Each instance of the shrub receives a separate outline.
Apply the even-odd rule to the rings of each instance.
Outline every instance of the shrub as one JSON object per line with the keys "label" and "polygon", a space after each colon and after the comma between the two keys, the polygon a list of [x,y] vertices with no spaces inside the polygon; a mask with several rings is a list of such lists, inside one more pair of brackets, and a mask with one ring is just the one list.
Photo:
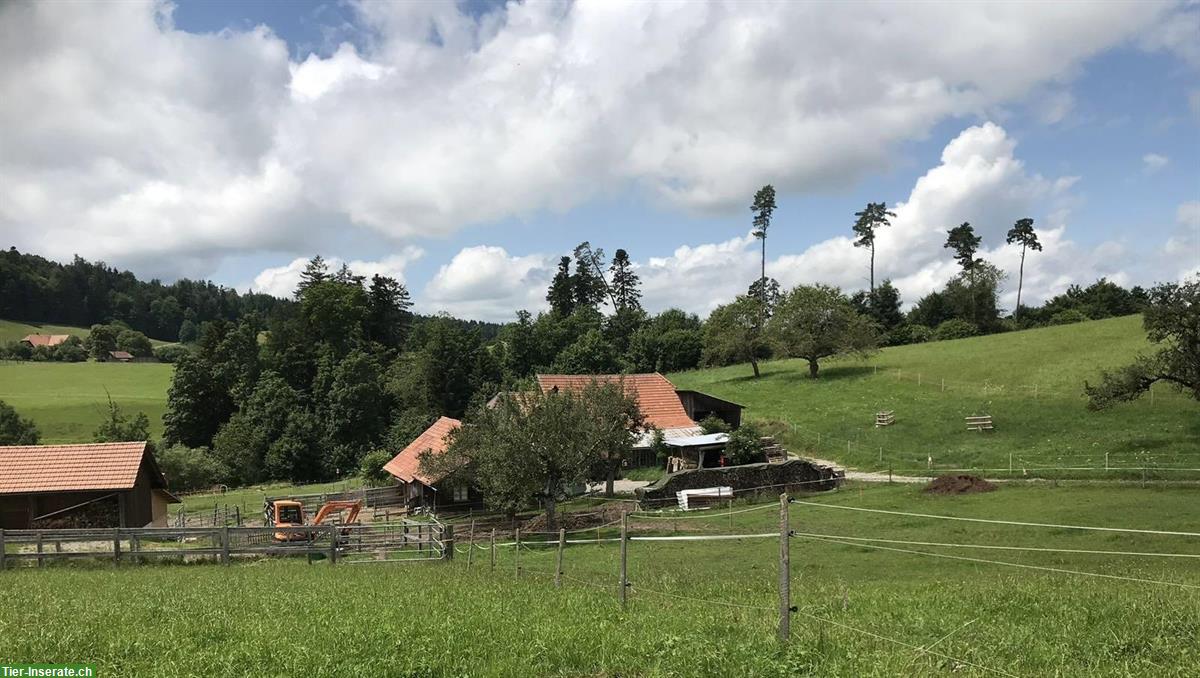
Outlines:
{"label": "shrub", "polygon": [[189,353],[189,349],[182,345],[178,344],[169,344],[154,348],[153,354],[155,358],[164,363],[175,363],[184,355]]}
{"label": "shrub", "polygon": [[385,485],[392,477],[383,467],[393,457],[392,453],[382,449],[376,449],[365,454],[361,459],[359,472],[361,477],[370,485]]}
{"label": "shrub", "polygon": [[729,433],[733,428],[726,422],[715,415],[710,415],[698,422],[704,434],[723,433]]}
{"label": "shrub", "polygon": [[759,462],[763,461],[763,445],[761,441],[761,432],[756,424],[744,422],[740,428],[730,433],[724,454],[731,465],[740,465]]}
{"label": "shrub", "polygon": [[944,340],[964,338],[975,336],[979,334],[978,328],[971,322],[958,318],[954,318],[939,324],[934,333],[935,340]]}
{"label": "shrub", "polygon": [[1048,325],[1064,325],[1087,321],[1091,319],[1088,315],[1081,311],[1076,309],[1069,309],[1059,312],[1050,317],[1048,321]]}
{"label": "shrub", "polygon": [[88,355],[79,338],[72,336],[66,342],[54,348],[54,359],[64,362],[83,362],[87,360]]}
{"label": "shrub", "polygon": [[933,331],[927,326],[915,323],[899,325],[889,333],[888,342],[891,345],[902,345],[919,343],[923,343],[929,341],[933,338]]}
{"label": "shrub", "polygon": [[163,450],[156,455],[159,466],[167,478],[169,487],[173,490],[187,490],[206,489],[224,481],[228,475],[226,469],[211,453],[208,448],[191,448],[181,445],[176,445]]}
{"label": "shrub", "polygon": [[116,339],[116,344],[117,350],[125,351],[136,357],[148,357],[152,355],[153,351],[152,345],[148,338],[142,333],[135,330],[126,329],[119,332]]}
{"label": "shrub", "polygon": [[0,349],[0,358],[11,360],[29,360],[32,354],[32,348],[26,344],[19,341],[14,341],[6,344]]}

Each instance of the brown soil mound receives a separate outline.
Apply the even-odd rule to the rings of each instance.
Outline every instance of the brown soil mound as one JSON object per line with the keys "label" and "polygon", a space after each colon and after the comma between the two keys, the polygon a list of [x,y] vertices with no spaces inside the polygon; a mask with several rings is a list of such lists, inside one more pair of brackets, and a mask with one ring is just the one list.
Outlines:
{"label": "brown soil mound", "polygon": [[977,476],[947,474],[939,477],[930,482],[923,490],[926,493],[942,495],[952,495],[995,491],[996,485]]}
{"label": "brown soil mound", "polygon": [[[569,530],[584,529],[603,525],[620,519],[623,510],[630,511],[635,508],[635,504],[631,502],[609,502],[602,506],[587,509],[583,511],[563,513],[559,514],[557,527]],[[549,529],[544,514],[540,514],[531,520],[525,522],[521,527],[522,531],[533,532],[545,531]]]}

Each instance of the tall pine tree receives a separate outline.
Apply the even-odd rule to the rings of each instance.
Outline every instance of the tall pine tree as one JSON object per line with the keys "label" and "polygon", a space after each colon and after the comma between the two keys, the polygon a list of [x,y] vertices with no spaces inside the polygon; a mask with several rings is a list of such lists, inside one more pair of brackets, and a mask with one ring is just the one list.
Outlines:
{"label": "tall pine tree", "polygon": [[559,261],[558,270],[552,280],[545,299],[550,303],[552,313],[560,317],[569,316],[575,309],[575,295],[573,287],[574,282],[570,271],[571,263],[570,257],[564,256]]}
{"label": "tall pine tree", "polygon": [[611,289],[617,311],[637,309],[641,309],[640,279],[633,270],[627,251],[623,249],[617,249],[610,268],[611,282]]}

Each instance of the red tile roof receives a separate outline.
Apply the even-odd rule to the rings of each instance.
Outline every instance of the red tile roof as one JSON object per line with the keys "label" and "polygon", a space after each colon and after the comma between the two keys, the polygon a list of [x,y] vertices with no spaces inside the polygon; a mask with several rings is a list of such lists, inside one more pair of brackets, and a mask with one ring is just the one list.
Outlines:
{"label": "red tile roof", "polygon": [[581,390],[594,381],[603,383],[614,382],[623,379],[627,390],[631,390],[637,399],[639,407],[647,423],[663,430],[681,428],[690,428],[698,425],[687,415],[672,383],[660,374],[607,375],[537,375],[538,385],[545,394],[556,388],[568,390]]}
{"label": "red tile roof", "polygon": [[[146,451],[146,441],[136,442],[102,443],[71,445],[0,446],[0,494],[16,494],[48,492],[106,490],[128,490],[133,488]],[[165,488],[165,481],[160,474],[161,485]]]}
{"label": "red tile roof", "polygon": [[61,344],[71,336],[66,334],[60,335],[31,334],[26,336],[21,340],[28,343],[32,346],[45,346],[52,347]]}
{"label": "red tile roof", "polygon": [[442,416],[392,459],[383,466],[384,470],[404,482],[418,481],[426,485],[434,484],[441,478],[431,478],[419,472],[419,455],[428,449],[434,454],[441,454],[445,452],[447,435],[461,426],[461,421]]}
{"label": "red tile roof", "polygon": [[113,358],[119,360],[132,360],[133,356],[131,353],[125,351],[115,350],[108,353]]}

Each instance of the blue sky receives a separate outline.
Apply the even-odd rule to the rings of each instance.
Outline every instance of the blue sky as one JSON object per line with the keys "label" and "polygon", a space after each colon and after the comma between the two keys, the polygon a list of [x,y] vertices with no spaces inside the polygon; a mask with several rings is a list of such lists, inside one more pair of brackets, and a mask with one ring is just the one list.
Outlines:
{"label": "blue sky", "polygon": [[[1106,274],[1130,285],[1180,277],[1200,268],[1200,13],[1196,5],[1122,3],[1004,6],[638,3],[498,4],[178,1],[174,6],[130,3],[102,17],[112,41],[135,46],[131,54],[113,54],[83,26],[86,11],[57,15],[53,6],[2,10],[0,25],[39,38],[22,72],[10,71],[0,83],[31,102],[11,129],[28,126],[31,149],[39,136],[78,150],[71,155],[16,147],[0,171],[22,190],[0,214],[0,231],[20,247],[63,259],[76,252],[149,275],[210,277],[224,284],[285,294],[302,258],[317,253],[404,278],[422,309],[497,320],[538,305],[554,260],[581,242],[629,250],[645,280],[647,305],[654,311],[674,304],[703,314],[752,280],[757,248],[745,240],[754,188],[771,181],[781,192],[768,243],[771,272],[787,285],[820,280],[852,288],[866,285],[865,254],[846,243],[854,212],[869,200],[906,205],[891,232],[880,239],[882,275],[897,279],[908,302],[944,283],[952,271],[937,235],[965,218],[981,228],[993,259],[1009,270],[1014,252],[1002,246],[1003,230],[1019,217],[1033,216],[1050,244],[1026,278],[1026,297],[1038,300]],[[44,82],[63,73],[104,83],[64,94]],[[88,112],[85,125],[59,114],[28,123],[36,106]],[[146,234],[132,248],[120,229]],[[956,40],[955,23],[979,32]],[[842,35],[862,36],[866,44],[847,47]]]}

